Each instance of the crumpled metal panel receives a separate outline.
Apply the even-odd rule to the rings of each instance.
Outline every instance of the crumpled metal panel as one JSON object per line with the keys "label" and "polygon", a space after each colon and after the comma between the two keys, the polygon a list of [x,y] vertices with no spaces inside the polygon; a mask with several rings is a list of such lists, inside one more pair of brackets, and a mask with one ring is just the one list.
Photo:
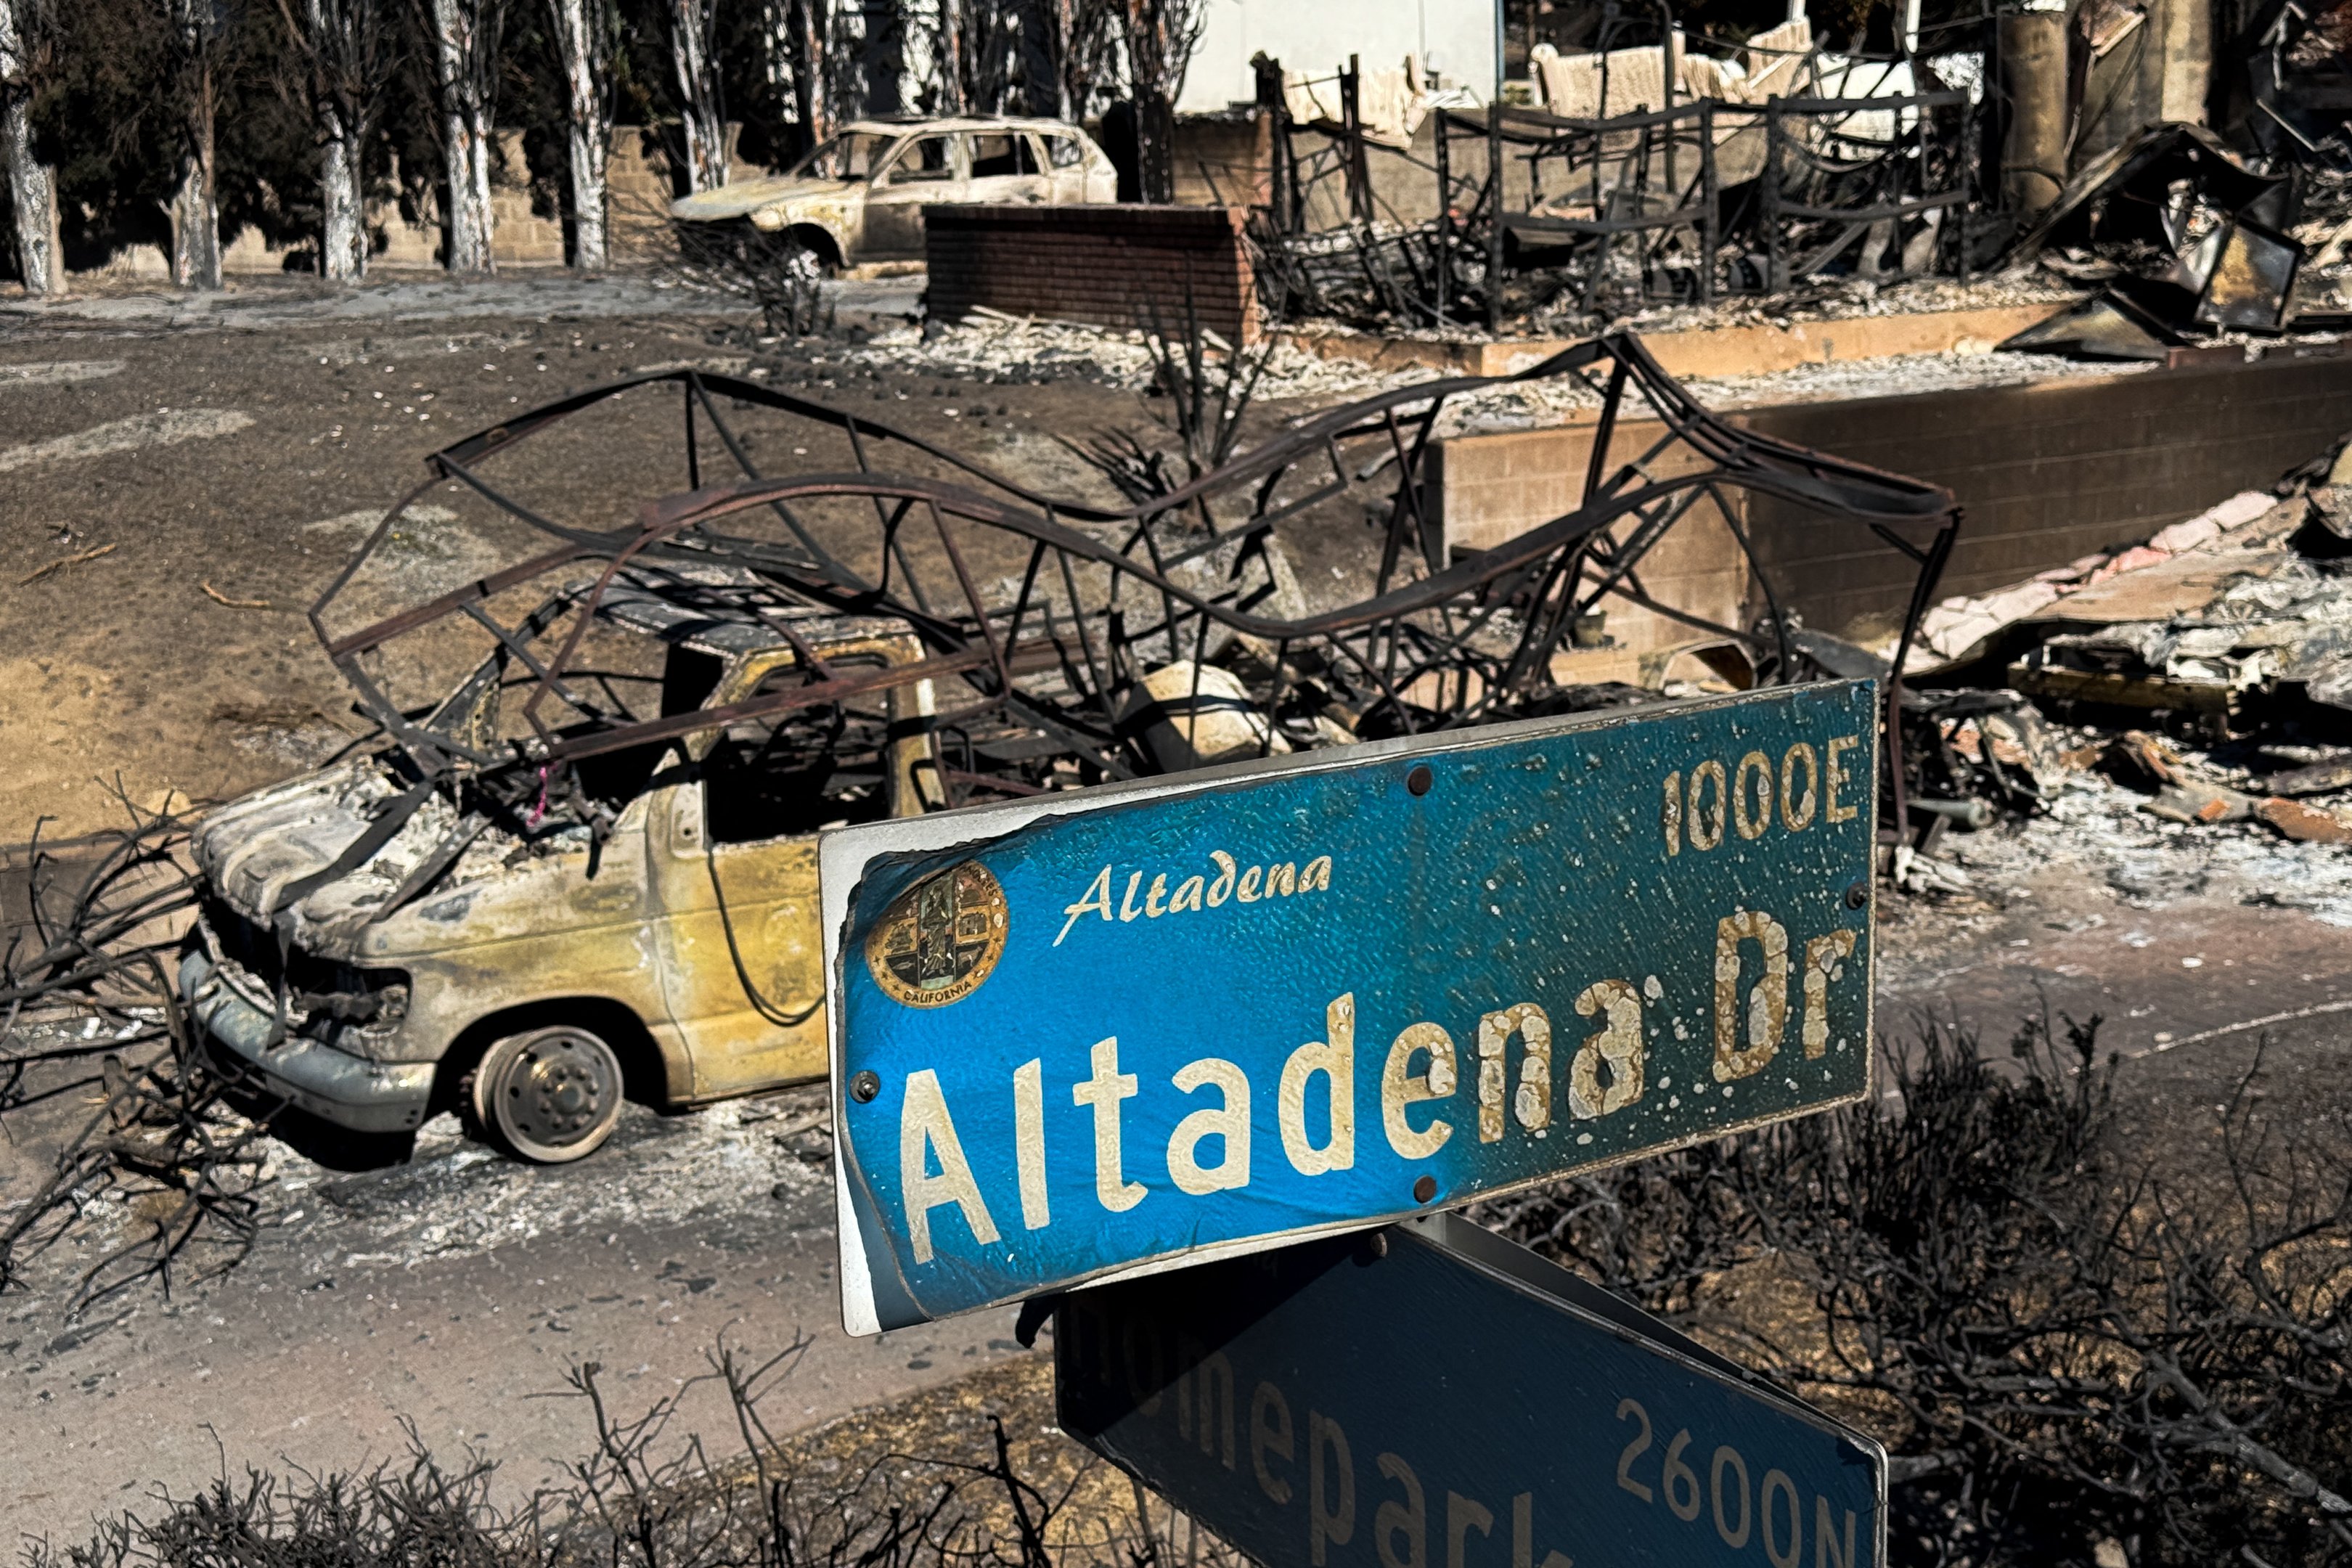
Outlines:
{"label": "crumpled metal panel", "polygon": [[2302,248],[2294,242],[2242,222],[2228,226],[2195,311],[2196,321],[2225,330],[2275,331],[2284,325],[2285,307],[2302,261]]}

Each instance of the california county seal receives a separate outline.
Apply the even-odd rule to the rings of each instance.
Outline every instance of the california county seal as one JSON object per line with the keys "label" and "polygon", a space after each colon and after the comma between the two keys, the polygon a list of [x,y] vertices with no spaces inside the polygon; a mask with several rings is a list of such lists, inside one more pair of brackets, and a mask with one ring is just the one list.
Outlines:
{"label": "california county seal", "polygon": [[1008,907],[1002,887],[984,866],[970,861],[925,879],[893,901],[869,933],[864,947],[869,970],[881,991],[901,1004],[919,1008],[951,1005],[980,987],[1003,953],[1008,926]]}

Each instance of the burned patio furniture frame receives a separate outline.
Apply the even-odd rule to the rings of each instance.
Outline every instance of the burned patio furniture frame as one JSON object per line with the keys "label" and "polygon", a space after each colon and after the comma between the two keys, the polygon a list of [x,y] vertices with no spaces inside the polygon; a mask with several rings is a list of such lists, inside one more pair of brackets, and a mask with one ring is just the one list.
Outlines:
{"label": "burned patio furniture frame", "polygon": [[[1433,219],[1376,226],[1344,147],[1295,154],[1287,128],[1276,139],[1275,204],[1255,231],[1268,309],[1278,314],[1387,318],[1418,327],[1483,320],[1490,331],[1528,308],[1571,301],[1581,314],[1603,313],[1607,290],[1633,277],[1638,301],[1713,304],[1722,296],[1777,294],[1811,280],[1876,239],[1864,268],[1882,279],[1971,273],[1975,110],[1962,90],[1861,98],[1776,97],[1758,105],[1704,98],[1599,118],[1567,117],[1524,106],[1434,111],[1432,172],[1442,198]],[[1310,233],[1304,216],[1316,188],[1345,178],[1350,220],[1339,228]],[[1742,142],[1751,149],[1727,167],[1726,147]]]}

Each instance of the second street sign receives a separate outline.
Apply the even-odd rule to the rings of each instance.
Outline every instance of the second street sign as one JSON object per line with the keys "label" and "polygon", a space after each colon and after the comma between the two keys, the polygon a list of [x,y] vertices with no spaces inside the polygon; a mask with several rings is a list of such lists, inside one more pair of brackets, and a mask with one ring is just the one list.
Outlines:
{"label": "second street sign", "polygon": [[1885,1561],[1885,1457],[1877,1443],[1827,1418],[1642,1311],[1455,1215],[1438,1215],[1361,1237],[1335,1238],[1060,1297],[1054,1315],[1057,1418],[1063,1430],[1126,1468],[1255,1563],[1367,1568],[1874,1568]]}
{"label": "second street sign", "polygon": [[837,831],[821,847],[846,1326],[866,1333],[1019,1299],[1097,1278],[1387,1221],[1858,1097],[1868,1080],[1876,689],[1849,681],[1362,745],[1173,778]]}

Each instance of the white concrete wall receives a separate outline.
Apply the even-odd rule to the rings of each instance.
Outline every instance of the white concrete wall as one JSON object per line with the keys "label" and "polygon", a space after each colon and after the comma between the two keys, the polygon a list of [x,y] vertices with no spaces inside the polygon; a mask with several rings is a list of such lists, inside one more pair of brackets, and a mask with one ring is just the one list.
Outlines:
{"label": "white concrete wall", "polygon": [[1255,99],[1252,56],[1263,51],[1293,71],[1337,72],[1353,53],[1367,66],[1395,67],[1410,53],[1446,79],[1487,96],[1493,83],[1494,0],[1207,0],[1205,23],[1177,108],[1181,112],[1204,112]]}

